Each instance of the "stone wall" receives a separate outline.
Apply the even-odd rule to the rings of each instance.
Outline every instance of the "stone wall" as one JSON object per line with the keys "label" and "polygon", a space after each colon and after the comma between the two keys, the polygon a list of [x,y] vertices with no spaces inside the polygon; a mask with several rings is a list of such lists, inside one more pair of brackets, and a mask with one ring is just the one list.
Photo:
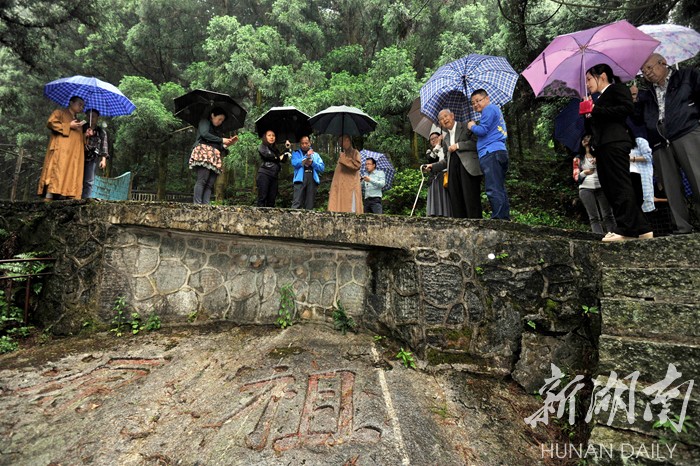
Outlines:
{"label": "stone wall", "polygon": [[366,251],[324,247],[300,242],[262,241],[236,236],[160,230],[151,228],[114,226],[109,234],[110,239],[104,246],[104,259],[101,285],[100,308],[102,320],[109,321],[111,304],[119,296],[124,296],[137,311],[148,314],[155,313],[166,321],[179,320],[197,315],[197,319],[229,320],[241,324],[270,324],[277,319],[282,287],[290,285],[295,293],[298,312],[306,318],[325,318],[337,301],[354,310],[363,310],[369,276]]}
{"label": "stone wall", "polygon": [[20,232],[26,250],[48,249],[57,259],[55,276],[48,281],[39,319],[58,333],[76,333],[87,319],[109,324],[115,299],[121,296],[141,313],[155,312],[165,321],[183,321],[196,312],[198,319],[228,320],[243,324],[272,324],[276,318],[281,286],[292,284],[297,296],[297,308],[301,317],[328,320],[337,300],[366,329],[400,338],[434,365],[449,364],[477,372],[512,376],[529,391],[538,388],[549,373],[550,361],[574,370],[588,370],[595,353],[595,320],[582,315],[581,305],[596,305],[599,291],[598,271],[590,256],[596,244],[589,235],[504,222],[321,213],[278,209],[235,208],[154,203],[77,201],[56,203],[0,204],[4,227]]}

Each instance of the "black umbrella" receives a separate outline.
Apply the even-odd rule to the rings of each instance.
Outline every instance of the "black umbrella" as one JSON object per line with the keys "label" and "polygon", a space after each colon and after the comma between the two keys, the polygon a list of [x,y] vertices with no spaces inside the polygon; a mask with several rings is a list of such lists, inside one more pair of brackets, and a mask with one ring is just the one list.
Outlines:
{"label": "black umbrella", "polygon": [[303,136],[309,136],[313,130],[309,122],[309,116],[294,107],[272,107],[269,111],[256,120],[255,125],[255,129],[259,136],[263,136],[266,131],[270,130],[274,131],[278,141],[283,141],[288,140],[292,142],[296,142]]}
{"label": "black umbrella", "polygon": [[345,106],[332,106],[315,114],[309,121],[312,127],[320,133],[324,133],[339,136],[345,134],[352,136],[357,136],[366,134],[374,130],[378,123],[368,115],[357,108]]}
{"label": "black umbrella", "polygon": [[175,115],[192,126],[197,127],[201,119],[207,119],[211,110],[215,107],[221,107],[226,113],[226,118],[221,127],[222,131],[230,131],[243,127],[247,111],[236,102],[227,94],[220,93],[201,89],[196,89],[174,99],[175,109]]}

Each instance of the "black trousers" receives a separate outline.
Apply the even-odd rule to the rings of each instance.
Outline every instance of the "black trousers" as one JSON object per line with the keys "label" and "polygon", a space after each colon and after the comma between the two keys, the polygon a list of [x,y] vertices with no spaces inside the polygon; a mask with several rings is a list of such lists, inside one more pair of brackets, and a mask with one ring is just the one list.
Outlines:
{"label": "black trousers", "polygon": [[294,183],[294,187],[293,200],[291,208],[296,209],[303,208],[311,211],[314,207],[315,197],[318,186],[314,180],[313,171],[304,171],[303,182],[298,182]]}
{"label": "black trousers", "polygon": [[265,174],[267,173],[259,172],[257,178],[257,186],[258,192],[257,207],[274,207],[278,191],[278,178]]}
{"label": "black trousers", "polygon": [[482,176],[472,176],[465,169],[456,153],[451,153],[448,168],[448,186],[447,190],[449,195],[452,208],[452,216],[455,218],[466,218],[479,219],[483,218],[481,202],[481,184]]}
{"label": "black trousers", "polygon": [[612,143],[596,148],[595,152],[597,163],[597,171],[601,187],[612,208],[617,225],[614,232],[623,236],[634,237],[653,231],[652,230],[645,217],[637,200],[629,170],[629,155],[633,146],[629,143]]}

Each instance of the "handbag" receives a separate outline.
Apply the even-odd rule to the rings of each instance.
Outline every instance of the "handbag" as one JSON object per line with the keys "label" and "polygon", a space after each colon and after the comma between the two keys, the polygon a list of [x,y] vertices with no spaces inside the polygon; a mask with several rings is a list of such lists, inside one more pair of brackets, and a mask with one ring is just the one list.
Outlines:
{"label": "handbag", "polygon": [[443,175],[443,187],[446,188],[448,187],[448,171],[445,171]]}

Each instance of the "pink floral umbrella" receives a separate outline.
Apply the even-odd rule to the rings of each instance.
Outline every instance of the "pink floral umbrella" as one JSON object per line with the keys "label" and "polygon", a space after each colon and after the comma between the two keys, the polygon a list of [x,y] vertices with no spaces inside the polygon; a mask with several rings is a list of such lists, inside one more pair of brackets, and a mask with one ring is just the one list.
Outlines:
{"label": "pink floral umbrella", "polygon": [[586,96],[585,73],[590,67],[603,63],[610,65],[614,73],[624,81],[633,79],[645,61],[660,42],[641,31],[626,21],[622,20],[617,22],[557,37],[545,49],[522,73],[537,96],[546,96],[577,95],[582,98]]}
{"label": "pink floral umbrella", "polygon": [[662,24],[660,25],[643,25],[638,27],[639,30],[660,41],[660,45],[654,51],[664,56],[669,66],[694,57],[700,50],[700,33],[690,28],[672,24]]}

